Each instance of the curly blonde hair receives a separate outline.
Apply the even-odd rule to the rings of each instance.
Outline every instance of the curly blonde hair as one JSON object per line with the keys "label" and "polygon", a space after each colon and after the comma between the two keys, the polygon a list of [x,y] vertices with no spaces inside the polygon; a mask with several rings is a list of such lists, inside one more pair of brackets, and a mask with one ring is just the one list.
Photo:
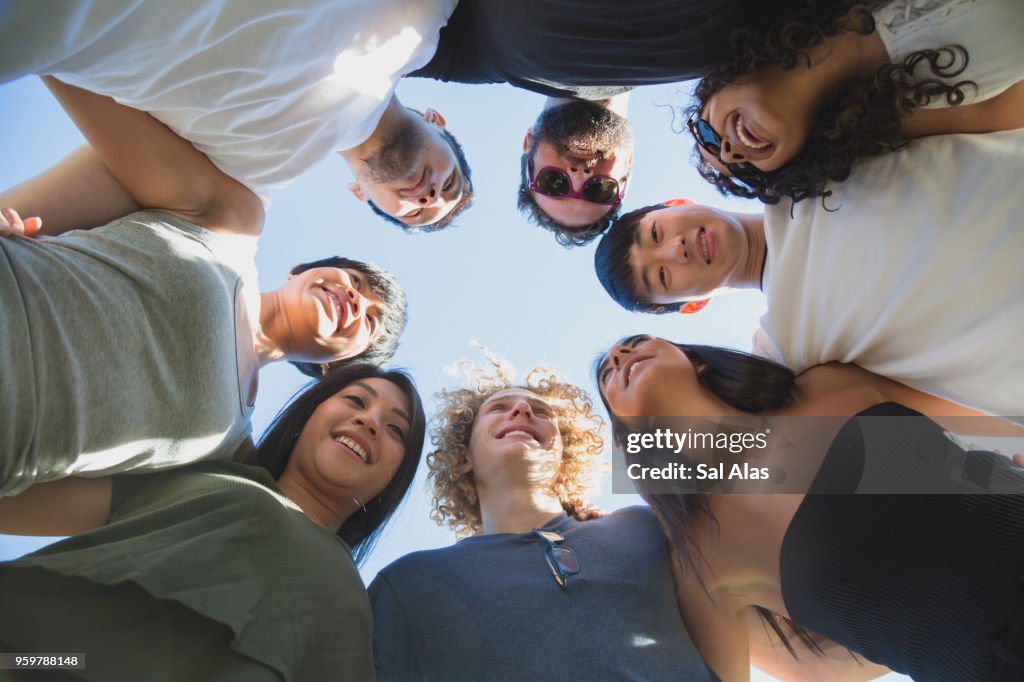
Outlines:
{"label": "curly blonde hair", "polygon": [[463,472],[474,422],[479,408],[493,393],[510,388],[523,388],[538,395],[551,405],[562,440],[563,448],[561,470],[553,491],[569,514],[585,504],[586,491],[592,486],[595,465],[604,450],[603,419],[594,413],[591,399],[582,389],[564,381],[551,368],[537,367],[530,371],[522,382],[514,382],[508,370],[495,358],[487,355],[492,366],[491,373],[464,362],[459,364],[470,367],[468,387],[451,390],[444,389],[435,395],[443,403],[440,412],[432,419],[430,439],[433,450],[427,455],[428,477],[433,486],[433,507],[431,518],[440,525],[447,525],[461,537],[476,532],[482,524],[481,513],[473,472]]}

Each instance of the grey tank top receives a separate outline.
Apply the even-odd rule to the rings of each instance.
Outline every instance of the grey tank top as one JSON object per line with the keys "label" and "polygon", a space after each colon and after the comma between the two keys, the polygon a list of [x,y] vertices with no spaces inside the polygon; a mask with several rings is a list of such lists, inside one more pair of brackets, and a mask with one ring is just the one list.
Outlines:
{"label": "grey tank top", "polygon": [[0,240],[0,326],[4,336],[0,358],[0,495],[13,495],[32,484],[71,475],[99,476],[123,471],[160,469],[204,458],[228,458],[250,433],[249,377],[256,368],[250,320],[258,314],[253,238],[218,234],[161,212],[140,212],[95,229],[70,232],[55,238]]}

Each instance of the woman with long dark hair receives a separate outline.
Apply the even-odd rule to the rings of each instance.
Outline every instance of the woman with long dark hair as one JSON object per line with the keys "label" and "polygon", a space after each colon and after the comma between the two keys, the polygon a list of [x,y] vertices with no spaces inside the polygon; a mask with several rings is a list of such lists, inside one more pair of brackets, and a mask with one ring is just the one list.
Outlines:
{"label": "woman with long dark hair", "polygon": [[699,172],[725,194],[756,198],[771,205],[788,196],[794,200],[828,195],[827,183],[846,181],[856,160],[897,149],[916,137],[953,133],[982,133],[1024,128],[1024,52],[1019,37],[1024,25],[1024,5],[1016,0],[892,0],[880,3],[840,3],[790,2],[786,10],[773,9],[754,22],[735,28],[730,37],[730,58],[708,70],[696,87],[687,126],[695,138]]}
{"label": "woman with long dark hair", "polygon": [[372,680],[370,605],[357,569],[411,485],[424,441],[425,419],[420,399],[408,375],[364,364],[337,369],[301,393],[276,417],[247,464],[202,463],[156,473],[89,479],[73,477],[38,485],[17,496],[0,500],[0,533],[74,536],[17,560],[0,564],[0,640],[9,652],[85,652],[89,679],[331,679]]}
{"label": "woman with long dark hair", "polygon": [[[754,609],[777,613],[865,658],[922,681],[1021,680],[1024,646],[1024,495],[1023,478],[1005,458],[993,453],[967,451],[947,435],[946,428],[965,434],[1019,435],[1019,427],[944,401],[849,365],[823,365],[796,376],[786,368],[746,354],[713,347],[679,345],[660,339],[637,335],[614,346],[597,367],[597,382],[628,461],[642,468],[650,462],[635,433],[654,430],[650,416],[696,418],[720,437],[750,436],[738,454],[719,445],[681,446],[674,461],[689,465],[692,477],[670,491],[649,477],[636,482],[658,516],[682,566],[678,584],[684,617],[705,660],[726,681],[749,679],[745,614]],[[742,474],[700,477],[696,472],[716,470],[722,455],[731,455]],[[707,495],[701,486],[726,484],[730,478],[735,490],[752,493]],[[727,430],[724,422],[759,417],[745,432]]]}

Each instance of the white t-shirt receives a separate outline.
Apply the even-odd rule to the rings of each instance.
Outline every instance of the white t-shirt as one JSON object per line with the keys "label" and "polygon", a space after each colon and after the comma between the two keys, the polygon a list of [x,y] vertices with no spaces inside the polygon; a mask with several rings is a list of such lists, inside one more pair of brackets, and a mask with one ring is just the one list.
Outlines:
{"label": "white t-shirt", "polygon": [[859,163],[849,181],[829,187],[834,193],[825,204],[835,212],[826,211],[819,199],[797,202],[790,219],[790,201],[766,207],[765,226],[768,254],[763,285],[769,307],[754,338],[754,351],[801,371],[829,361],[851,362],[929,393],[1006,417],[1024,415],[1024,192],[1019,191],[1024,171],[1024,129],[983,135],[952,135],[919,139],[903,149]]}
{"label": "white t-shirt", "polygon": [[55,3],[18,2],[0,10],[0,27],[5,35],[19,37],[0,49],[0,81],[28,73],[51,73],[64,82],[109,96],[126,105],[149,112],[210,157],[219,168],[259,194],[287,184],[333,152],[358,146],[372,134],[401,76],[427,63],[436,49],[439,33],[458,0],[138,0],[116,3],[105,0]]}
{"label": "white t-shirt", "polygon": [[[910,53],[924,49],[935,49],[951,45],[960,45],[967,49],[969,56],[966,70],[950,81],[972,80],[978,87],[964,87],[965,104],[986,100],[997,95],[1021,79],[1024,62],[1024,0],[894,0],[873,11],[877,31],[893,63],[902,62]],[[923,78],[932,74],[925,63],[917,67],[916,74]],[[947,106],[943,98],[937,98],[929,107]]]}

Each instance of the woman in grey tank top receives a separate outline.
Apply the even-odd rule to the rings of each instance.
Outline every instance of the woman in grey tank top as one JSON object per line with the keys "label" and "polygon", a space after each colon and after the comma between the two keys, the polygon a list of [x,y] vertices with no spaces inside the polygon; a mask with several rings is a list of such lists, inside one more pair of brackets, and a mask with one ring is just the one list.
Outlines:
{"label": "woman in grey tank top", "polygon": [[[0,307],[0,323],[13,338],[45,339],[45,354],[23,344],[0,375],[0,393],[23,398],[20,404],[6,400],[0,419],[0,496],[16,494],[33,484],[69,475],[98,476],[124,471],[158,470],[204,459],[230,459],[248,438],[259,367],[284,358],[294,362],[303,372],[316,376],[332,366],[359,359],[380,364],[392,355],[405,322],[405,296],[392,275],[369,263],[336,257],[296,266],[280,289],[259,293],[253,257],[263,221],[263,204],[251,191],[218,170],[203,154],[148,115],[49,78],[45,79],[92,145],[73,154],[64,164],[90,169],[96,198],[83,212],[83,224],[72,226],[59,210],[42,205],[30,182],[2,198],[23,201],[29,210],[55,211],[56,220],[42,226],[64,234],[26,239],[0,239],[0,281],[11,294]],[[8,229],[39,230],[39,220],[20,221],[14,212],[5,213]],[[59,196],[44,197],[55,205],[82,188],[60,186],[61,173],[51,179]],[[39,426],[74,423],[75,430]],[[147,210],[116,219],[139,206]]]}

